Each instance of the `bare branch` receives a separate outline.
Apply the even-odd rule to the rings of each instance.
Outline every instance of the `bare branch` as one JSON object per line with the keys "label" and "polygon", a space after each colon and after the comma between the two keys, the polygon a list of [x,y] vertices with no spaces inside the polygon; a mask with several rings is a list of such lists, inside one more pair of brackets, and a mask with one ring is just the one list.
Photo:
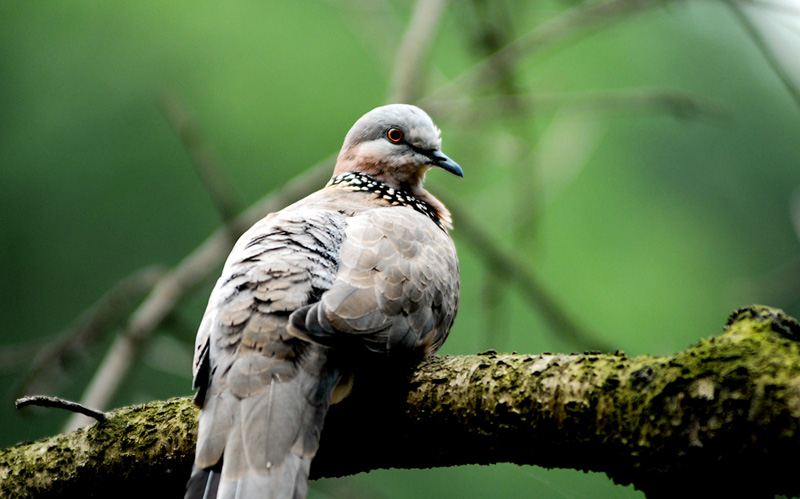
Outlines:
{"label": "bare branch", "polygon": [[107,417],[106,413],[85,406],[79,403],[56,397],[40,395],[21,397],[14,402],[18,409],[28,406],[48,407],[62,409],[72,412],[85,415],[98,421],[104,421]]}

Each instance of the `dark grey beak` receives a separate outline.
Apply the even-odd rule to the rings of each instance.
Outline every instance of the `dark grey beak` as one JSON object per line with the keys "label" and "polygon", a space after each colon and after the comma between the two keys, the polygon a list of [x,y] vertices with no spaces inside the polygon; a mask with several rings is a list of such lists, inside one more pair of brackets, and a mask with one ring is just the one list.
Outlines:
{"label": "dark grey beak", "polygon": [[428,155],[433,165],[441,168],[460,177],[463,177],[463,170],[458,164],[440,151],[431,151]]}

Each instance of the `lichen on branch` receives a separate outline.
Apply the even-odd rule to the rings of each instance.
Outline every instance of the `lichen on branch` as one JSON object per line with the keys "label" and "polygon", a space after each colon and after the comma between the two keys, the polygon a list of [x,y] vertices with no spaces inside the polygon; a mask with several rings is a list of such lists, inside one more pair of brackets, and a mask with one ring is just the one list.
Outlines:
{"label": "lichen on branch", "polygon": [[[800,484],[795,477],[800,433],[800,325],[777,309],[756,306],[734,312],[721,336],[713,337],[671,357],[634,357],[591,353],[526,355],[489,353],[472,356],[430,358],[409,375],[386,372],[357,377],[352,397],[331,409],[311,471],[314,476],[340,476],[381,468],[415,468],[505,462],[605,472],[620,484],[632,483],[651,497],[706,493],[763,496],[800,494]],[[154,493],[180,496],[191,465],[196,429],[196,411],[186,397],[113,411],[105,421],[68,434],[0,451],[0,497],[131,496]]]}

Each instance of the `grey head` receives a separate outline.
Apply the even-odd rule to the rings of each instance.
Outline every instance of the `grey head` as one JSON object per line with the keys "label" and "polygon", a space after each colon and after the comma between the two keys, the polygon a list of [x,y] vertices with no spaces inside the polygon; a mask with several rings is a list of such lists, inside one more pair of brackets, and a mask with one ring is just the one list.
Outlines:
{"label": "grey head", "polygon": [[376,108],[364,115],[355,123],[346,136],[337,163],[334,175],[350,172],[366,173],[390,186],[406,188],[413,192],[421,190],[426,172],[432,167],[439,167],[463,178],[462,168],[441,151],[441,133],[427,114],[417,106],[402,104],[392,104]]}

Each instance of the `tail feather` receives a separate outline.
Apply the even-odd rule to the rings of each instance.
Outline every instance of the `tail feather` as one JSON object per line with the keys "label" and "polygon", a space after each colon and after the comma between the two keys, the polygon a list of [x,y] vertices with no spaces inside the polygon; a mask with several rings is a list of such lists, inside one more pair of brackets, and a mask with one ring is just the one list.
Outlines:
{"label": "tail feather", "polygon": [[223,480],[219,482],[219,487],[216,497],[220,499],[240,499],[247,498],[280,499],[303,499],[307,496],[308,488],[308,475],[310,464],[310,459],[293,454],[283,462],[279,468],[270,470],[265,473],[259,473],[252,469],[243,477],[234,481]]}
{"label": "tail feather", "polygon": [[310,465],[310,459],[292,453],[283,463],[280,467],[268,470],[262,474],[251,469],[243,478],[230,481],[221,479],[221,462],[212,468],[204,469],[194,466],[188,483],[184,499],[237,499],[252,498],[275,499],[302,499],[306,497],[308,492],[308,476]]}
{"label": "tail feather", "polygon": [[[225,377],[230,390],[216,390],[212,384],[200,415],[195,466],[187,487],[186,499],[262,499],[300,499],[307,495],[310,463],[317,449],[322,426],[334,389],[340,376],[337,371],[328,369],[323,349],[309,347],[293,364],[264,357],[239,357]],[[293,371],[287,372],[286,366],[291,366]]]}
{"label": "tail feather", "polygon": [[193,464],[192,472],[186,488],[185,499],[209,499],[217,497],[217,492],[220,484],[221,470],[221,462],[216,466],[207,469],[203,469]]}

